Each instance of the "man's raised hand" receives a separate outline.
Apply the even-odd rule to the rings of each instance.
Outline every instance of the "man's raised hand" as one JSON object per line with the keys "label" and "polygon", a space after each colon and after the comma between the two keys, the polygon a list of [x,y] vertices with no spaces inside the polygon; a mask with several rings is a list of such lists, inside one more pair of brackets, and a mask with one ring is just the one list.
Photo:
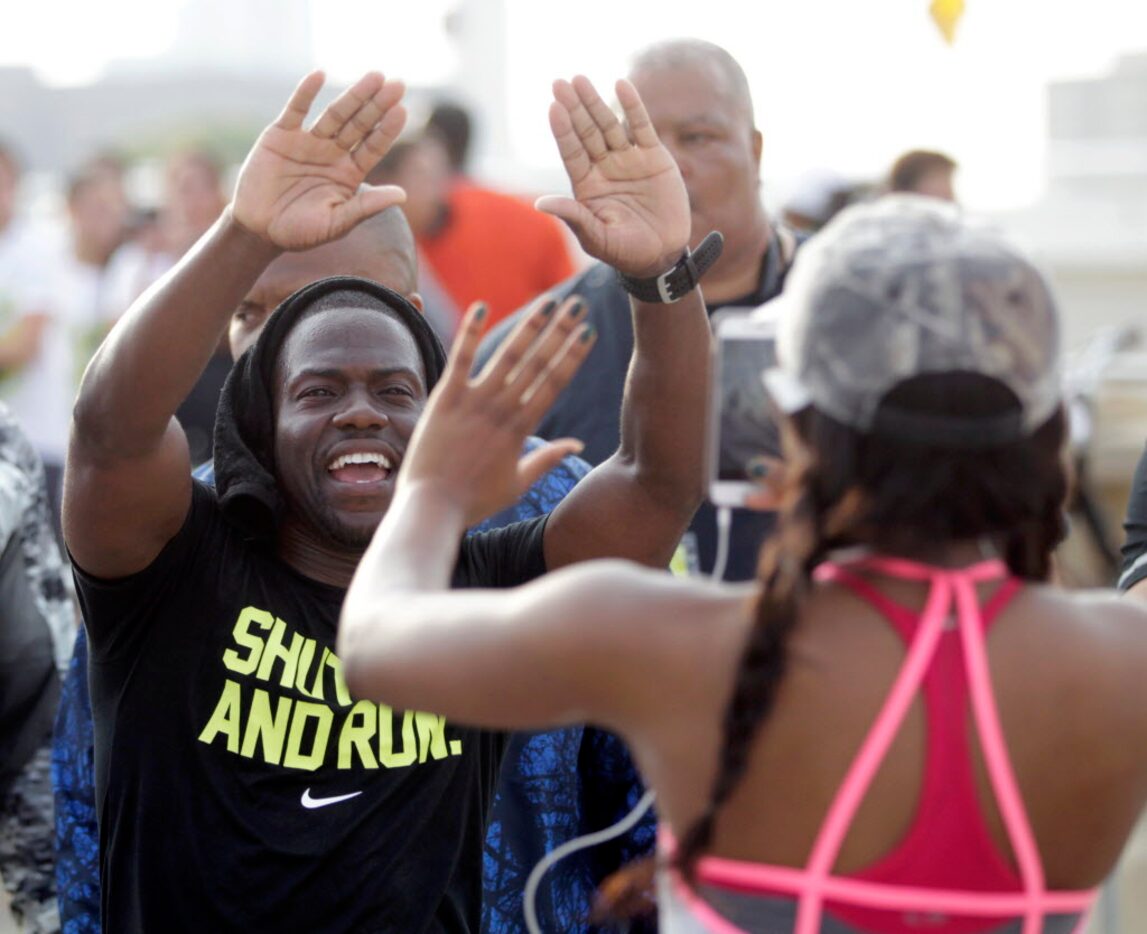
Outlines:
{"label": "man's raised hand", "polygon": [[312,72],[299,83],[277,120],[263,131],[245,161],[238,178],[232,209],[233,218],[248,230],[284,250],[305,250],[341,237],[362,220],[406,199],[404,191],[396,186],[360,187],[366,175],[390,149],[405,123],[406,113],[400,102],[405,88],[400,81],[387,81],[379,72],[370,72],[330,103],[308,129],[302,125],[325,79],[321,72]]}
{"label": "man's raised hand", "polygon": [[678,261],[690,239],[690,212],[686,190],[676,163],[659,140],[636,89],[627,80],[617,81],[616,90],[628,126],[623,126],[586,77],[578,76],[572,82],[556,81],[553,86],[554,100],[550,108],[550,125],[572,187],[573,197],[546,196],[537,200],[537,207],[562,219],[572,228],[585,252],[629,275],[641,277],[659,274]]}

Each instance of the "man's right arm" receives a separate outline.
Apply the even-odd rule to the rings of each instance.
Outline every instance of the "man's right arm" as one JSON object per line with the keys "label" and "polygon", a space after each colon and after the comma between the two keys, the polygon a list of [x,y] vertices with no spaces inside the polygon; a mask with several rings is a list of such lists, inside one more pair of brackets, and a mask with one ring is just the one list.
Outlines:
{"label": "man's right arm", "polygon": [[186,438],[174,414],[206,366],[231,315],[279,249],[237,224],[229,208],[184,260],[138,300],[113,329],[87,368],[75,406],[64,502],[66,539],[73,557],[84,570],[99,577],[122,577],[146,567],[179,529],[190,506],[190,459]]}
{"label": "man's right arm", "polygon": [[117,323],[89,365],[75,406],[64,499],[64,521],[67,544],[78,565],[92,576],[120,578],[146,568],[180,529],[190,506],[190,463],[186,439],[173,415],[205,367],[231,316],[269,262],[282,250],[306,250],[341,237],[367,217],[403,200],[403,192],[392,187],[361,186],[366,173],[384,156],[403,126],[402,85],[371,72],[334,100],[308,130],[301,126],[323,82],[322,73],[314,72],[301,82],[277,120],[261,134],[240,172],[232,205],[178,266],[145,293]]}

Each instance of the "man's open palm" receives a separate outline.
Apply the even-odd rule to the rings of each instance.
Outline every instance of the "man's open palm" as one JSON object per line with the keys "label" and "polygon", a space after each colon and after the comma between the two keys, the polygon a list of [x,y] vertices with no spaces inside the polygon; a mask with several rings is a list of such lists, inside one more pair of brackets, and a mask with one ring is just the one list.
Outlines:
{"label": "man's open palm", "polygon": [[687,194],[676,163],[659,140],[638,93],[629,81],[619,81],[615,88],[627,122],[624,127],[586,78],[578,75],[572,82],[558,81],[553,84],[554,101],[550,109],[551,128],[572,187],[573,198],[547,196],[538,200],[537,207],[566,221],[587,253],[629,275],[647,276],[660,273],[679,259],[690,238],[690,214]]}
{"label": "man's open palm", "polygon": [[404,124],[406,115],[400,102],[405,89],[401,82],[387,81],[379,72],[368,73],[325,108],[309,130],[302,124],[323,83],[322,72],[313,72],[298,85],[278,119],[262,133],[240,170],[232,211],[237,222],[285,250],[306,250],[340,237],[364,219],[406,199],[403,190],[395,186],[361,187],[365,176],[389,150]]}

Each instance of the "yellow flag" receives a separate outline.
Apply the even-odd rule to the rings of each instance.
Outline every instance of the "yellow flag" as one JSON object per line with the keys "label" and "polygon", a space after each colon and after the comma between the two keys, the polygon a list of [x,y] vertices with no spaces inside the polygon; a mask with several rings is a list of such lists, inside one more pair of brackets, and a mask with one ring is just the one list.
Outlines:
{"label": "yellow flag", "polygon": [[930,7],[931,14],[946,42],[950,45],[954,43],[956,28],[965,8],[964,0],[933,0]]}

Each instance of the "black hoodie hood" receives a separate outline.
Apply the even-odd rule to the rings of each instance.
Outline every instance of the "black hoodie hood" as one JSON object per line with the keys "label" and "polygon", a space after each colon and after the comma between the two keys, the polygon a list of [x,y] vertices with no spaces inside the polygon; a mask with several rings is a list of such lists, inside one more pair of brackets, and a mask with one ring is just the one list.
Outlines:
{"label": "black hoodie hood", "polygon": [[421,312],[404,296],[372,280],[351,276],[337,276],[320,280],[293,293],[272,313],[254,345],[236,361],[221,391],[214,429],[214,462],[217,497],[225,518],[251,538],[266,541],[272,540],[286,510],[277,484],[274,451],[275,427],[273,388],[275,368],[283,344],[299,320],[323,297],[339,291],[359,292],[380,301],[404,323],[416,341],[426,373],[428,392],[438,382],[446,363],[446,351]]}

